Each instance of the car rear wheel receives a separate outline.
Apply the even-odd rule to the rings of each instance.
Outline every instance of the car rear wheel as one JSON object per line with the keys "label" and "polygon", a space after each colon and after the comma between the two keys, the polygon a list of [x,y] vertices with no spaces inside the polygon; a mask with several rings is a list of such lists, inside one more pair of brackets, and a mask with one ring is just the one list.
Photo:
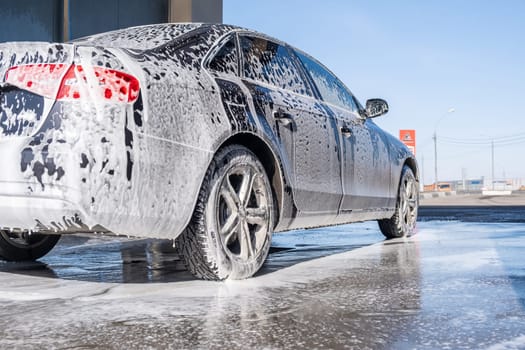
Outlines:
{"label": "car rear wheel", "polygon": [[60,238],[60,235],[50,235],[35,233],[31,233],[27,231],[19,233],[4,230],[0,230],[0,258],[9,261],[31,261],[36,260],[47,254],[57,243]]}
{"label": "car rear wheel", "polygon": [[415,229],[418,211],[419,197],[419,191],[417,182],[413,172],[408,166],[404,166],[402,170],[401,178],[399,187],[395,213],[391,218],[378,221],[381,232],[388,238],[398,238],[412,235]]}
{"label": "car rear wheel", "polygon": [[177,246],[188,268],[196,277],[209,280],[242,279],[250,277],[257,272],[264,262],[268,254],[273,230],[273,201],[271,185],[262,164],[252,152],[243,146],[233,145],[224,148],[217,153],[210,165],[202,185],[194,213],[190,224],[177,240]]}

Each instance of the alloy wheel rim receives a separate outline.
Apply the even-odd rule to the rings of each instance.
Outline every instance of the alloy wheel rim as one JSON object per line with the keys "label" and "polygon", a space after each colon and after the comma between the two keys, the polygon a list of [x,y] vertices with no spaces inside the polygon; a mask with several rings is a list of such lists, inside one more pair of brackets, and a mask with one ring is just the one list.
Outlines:
{"label": "alloy wheel rim", "polygon": [[404,179],[403,184],[401,191],[400,214],[403,227],[406,233],[410,233],[414,228],[416,223],[418,206],[417,204],[418,198],[417,184],[412,178],[408,177]]}
{"label": "alloy wheel rim", "polygon": [[268,188],[263,175],[253,166],[249,164],[241,164],[229,169],[223,179],[219,188],[217,208],[217,221],[218,231],[227,254],[231,258],[245,262],[250,261],[257,257],[263,249],[268,238],[270,226],[270,210]]}

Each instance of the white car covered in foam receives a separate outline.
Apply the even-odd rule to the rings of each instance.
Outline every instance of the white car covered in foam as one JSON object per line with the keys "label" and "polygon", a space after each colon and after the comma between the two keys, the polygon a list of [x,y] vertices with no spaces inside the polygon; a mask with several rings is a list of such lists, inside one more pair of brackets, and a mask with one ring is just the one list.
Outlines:
{"label": "white car covered in foam", "polygon": [[36,260],[54,247],[61,233],[100,232],[175,240],[190,270],[198,277],[210,279],[243,278],[253,275],[264,262],[271,244],[271,232],[376,219],[386,237],[400,237],[413,232],[417,215],[418,173],[415,157],[397,139],[381,130],[371,119],[389,111],[385,100],[368,99],[365,109],[340,80],[312,57],[282,42],[259,33],[227,25],[193,24],[159,24],[103,33],[67,43],[18,42],[0,44],[0,158],[4,167],[0,172],[0,257],[7,260]]}

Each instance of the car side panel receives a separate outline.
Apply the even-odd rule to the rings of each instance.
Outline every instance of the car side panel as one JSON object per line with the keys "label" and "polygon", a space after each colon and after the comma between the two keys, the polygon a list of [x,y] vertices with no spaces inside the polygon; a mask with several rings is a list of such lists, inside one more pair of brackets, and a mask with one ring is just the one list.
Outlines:
{"label": "car side panel", "polygon": [[135,167],[137,178],[143,181],[133,190],[133,195],[140,199],[142,206],[136,214],[150,220],[140,229],[150,231],[140,235],[173,238],[180,234],[191,218],[204,176],[218,146],[232,134],[232,121],[221,106],[221,94],[215,83],[201,67],[201,60],[209,49],[210,43],[215,41],[222,33],[212,31],[198,41],[189,43],[185,47],[167,46],[135,55],[128,51],[128,60],[135,66],[140,68],[140,73],[144,82],[142,121],[134,125],[134,147],[139,155],[136,159]]}
{"label": "car side panel", "polygon": [[[341,167],[338,142],[336,137],[333,119],[322,111],[314,100],[295,94],[260,85],[249,81],[245,81],[253,98],[257,114],[265,117],[272,126],[283,158],[290,168],[291,176],[292,190],[297,213],[292,227],[303,227],[317,225],[328,224],[336,217],[342,193],[341,182]],[[283,113],[287,115],[287,120],[281,121],[274,117],[274,113]]]}
{"label": "car side panel", "polygon": [[[90,195],[81,197],[90,201],[89,210],[90,222],[99,224],[113,232],[143,237],[174,238],[181,233],[191,217],[203,177],[213,156],[214,144],[220,136],[230,132],[226,115],[214,114],[219,98],[210,79],[200,70],[197,63],[179,58],[180,50],[168,49],[134,54],[125,50],[108,49],[129,72],[141,80],[141,95],[133,107],[122,114],[95,112],[96,119],[112,119],[117,123],[107,130],[113,137],[105,137],[111,142],[94,145],[90,151],[90,144],[86,144],[85,169],[89,169],[82,192]],[[202,42],[185,48],[186,53],[203,54],[207,48]],[[89,57],[86,52],[82,57]]]}

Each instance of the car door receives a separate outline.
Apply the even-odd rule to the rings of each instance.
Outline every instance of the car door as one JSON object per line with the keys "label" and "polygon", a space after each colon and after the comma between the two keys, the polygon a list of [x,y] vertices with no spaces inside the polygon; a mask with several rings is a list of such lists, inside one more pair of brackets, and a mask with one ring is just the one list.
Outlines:
{"label": "car door", "polygon": [[323,100],[335,119],[341,145],[343,198],[340,207],[341,217],[349,213],[385,207],[390,196],[390,165],[388,149],[384,141],[377,132],[377,128],[372,121],[362,116],[359,112],[360,107],[357,101],[345,86],[330,72],[315,60],[300,52],[296,53],[314,82],[320,96]]}
{"label": "car door", "polygon": [[389,150],[382,138],[376,137],[376,128],[371,121],[362,117],[356,112],[333,106],[339,130],[341,134],[344,164],[343,171],[344,197],[341,206],[341,214],[364,210],[385,208],[389,202],[390,192],[390,179],[391,165],[388,154]]}
{"label": "car door", "polygon": [[264,116],[272,126],[279,142],[282,155],[290,167],[294,202],[297,208],[297,218],[293,226],[306,226],[328,224],[337,214],[342,195],[341,166],[335,120],[323,110],[312,96],[312,91],[297,65],[296,59],[287,47],[264,38],[250,35],[239,35],[239,41],[243,59],[241,65],[245,84],[251,93],[257,115]]}

